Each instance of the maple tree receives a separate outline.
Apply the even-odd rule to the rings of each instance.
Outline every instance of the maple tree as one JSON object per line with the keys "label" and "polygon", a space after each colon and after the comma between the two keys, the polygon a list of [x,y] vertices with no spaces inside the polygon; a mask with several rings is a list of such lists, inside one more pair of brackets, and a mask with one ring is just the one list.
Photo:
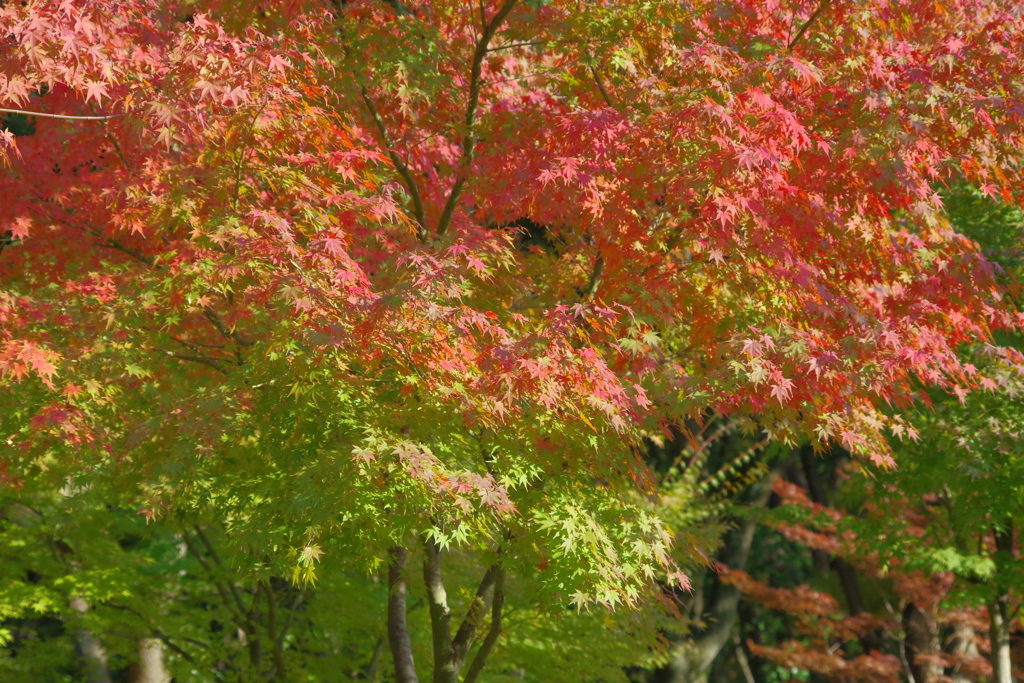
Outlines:
{"label": "maple tree", "polygon": [[[397,681],[418,680],[406,604],[411,562],[423,562],[434,681],[476,680],[503,630],[502,609],[508,575],[536,575],[540,593],[581,605],[635,605],[659,581],[686,584],[669,554],[672,536],[653,507],[639,441],[715,410],[779,440],[839,440],[859,458],[890,463],[885,436],[909,430],[886,406],[909,406],[924,383],[963,395],[1001,382],[960,358],[958,347],[1021,324],[976,244],[950,227],[937,187],[955,180],[1015,203],[1020,181],[1022,16],[1010,1],[678,2],[263,2],[254,7],[214,1],[65,0],[1,6],[0,108],[16,117],[4,131],[0,331],[6,486],[96,492],[151,519],[170,520],[198,562],[216,554],[197,541],[220,525],[269,610],[276,599],[261,571],[311,582],[324,555],[350,555],[366,571],[386,565],[388,638]],[[483,570],[458,627],[441,570],[467,552]],[[255,643],[284,644],[277,626],[260,626],[235,604],[232,620]],[[251,644],[249,667],[285,679],[283,657],[268,665]]]}

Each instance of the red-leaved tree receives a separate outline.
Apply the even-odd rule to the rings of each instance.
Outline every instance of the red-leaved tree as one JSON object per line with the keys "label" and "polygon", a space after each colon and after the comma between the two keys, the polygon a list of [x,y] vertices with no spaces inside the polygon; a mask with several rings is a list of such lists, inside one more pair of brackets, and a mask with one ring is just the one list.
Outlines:
{"label": "red-leaved tree", "polygon": [[[775,439],[838,439],[859,457],[889,463],[883,432],[904,433],[904,423],[880,410],[913,402],[921,381],[961,393],[998,385],[956,357],[956,347],[1020,325],[975,245],[949,227],[940,195],[944,182],[966,182],[1013,203],[1020,190],[1024,18],[1013,0],[578,2],[525,0],[408,2],[33,0],[0,6],[0,105],[5,113],[0,313],[0,371],[4,383],[5,481],[102,477],[148,514],[217,509],[269,547],[298,549],[305,568],[331,533],[391,565],[390,635],[399,681],[416,679],[403,622],[406,548],[419,536],[433,621],[436,681],[477,673],[500,630],[500,593],[505,566],[545,567],[552,585],[573,602],[633,603],[666,570],[670,536],[632,492],[651,488],[636,446],[640,437],[707,410],[748,419]],[[495,607],[482,658],[468,662],[465,638],[451,633],[440,569],[445,548],[475,540],[489,545],[480,598]],[[475,601],[465,621],[471,636],[485,623]]]}

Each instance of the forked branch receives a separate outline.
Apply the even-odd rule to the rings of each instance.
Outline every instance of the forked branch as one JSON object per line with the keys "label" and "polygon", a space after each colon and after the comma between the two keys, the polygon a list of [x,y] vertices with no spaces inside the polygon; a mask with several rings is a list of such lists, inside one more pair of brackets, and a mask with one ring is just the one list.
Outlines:
{"label": "forked branch", "polygon": [[[198,561],[200,565],[208,575],[224,606],[233,617],[238,627],[250,633],[252,632],[252,625],[246,614],[244,606],[240,601],[219,578],[217,570],[209,564],[204,554],[195,545],[187,532],[183,531],[182,538],[191,555]],[[214,556],[215,562],[219,564],[218,558]]]}
{"label": "forked branch", "polygon": [[[209,555],[214,561],[218,568],[223,570],[224,564],[221,559],[215,548],[201,527],[196,524],[193,528],[197,536],[205,547]],[[250,613],[245,610],[244,602],[238,589],[231,581],[226,583],[240,611],[244,614]]]}
{"label": "forked branch", "polygon": [[401,177],[413,203],[413,212],[417,225],[417,234],[421,241],[425,241],[428,236],[424,206],[416,181],[408,166],[396,151],[383,119],[369,95],[368,91],[365,86],[360,86],[361,97],[377,128],[384,146],[390,159]]}
{"label": "forked branch", "polygon": [[502,571],[500,564],[493,564],[487,571],[481,580],[473,600],[467,610],[466,615],[452,642],[452,650],[459,663],[460,669],[484,619],[488,595],[494,591]]}
{"label": "forked branch", "polygon": [[424,576],[430,610],[434,657],[434,683],[457,683],[470,649],[485,619],[488,600],[498,599],[497,585],[501,579],[502,572],[500,564],[494,564],[487,569],[478,586],[476,592],[454,637],[451,633],[451,611],[448,603],[442,575],[441,549],[434,539],[428,538],[425,543]]}
{"label": "forked branch", "polygon": [[458,176],[446,200],[436,231],[438,237],[443,236],[449,229],[453,214],[467,180],[469,171],[474,159],[477,141],[476,128],[476,121],[482,82],[482,68],[489,46],[490,41],[517,3],[517,0],[505,0],[494,16],[483,27],[483,32],[476,46],[471,69],[469,95],[465,118],[466,131],[463,140],[463,151]]}

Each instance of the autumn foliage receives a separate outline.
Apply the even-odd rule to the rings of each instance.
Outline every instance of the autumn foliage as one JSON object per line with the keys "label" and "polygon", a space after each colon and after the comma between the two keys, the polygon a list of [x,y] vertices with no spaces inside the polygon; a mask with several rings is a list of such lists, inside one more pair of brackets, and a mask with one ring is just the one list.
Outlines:
{"label": "autumn foliage", "polygon": [[[940,521],[921,514],[916,505],[909,505],[899,492],[881,493],[860,518],[811,501],[805,490],[780,478],[774,485],[778,506],[761,521],[802,547],[853,563],[862,585],[874,585],[884,599],[876,611],[853,612],[831,593],[805,584],[790,588],[774,587],[752,577],[748,572],[723,566],[716,568],[726,584],[737,587],[746,599],[761,608],[787,615],[793,621],[792,639],[781,643],[746,642],[751,654],[785,667],[809,671],[834,681],[903,681],[909,669],[916,678],[928,681],[952,680],[942,672],[951,672],[956,680],[991,680],[988,609],[963,595],[964,585],[985,583],[965,572],[921,562],[921,557],[942,551],[943,541],[929,525],[942,526]],[[917,545],[917,551],[893,553],[892,547],[908,542]],[[993,543],[983,532],[977,540],[980,550]]]}
{"label": "autumn foliage", "polygon": [[[336,532],[371,566],[404,537],[427,534],[441,545],[474,542],[519,549],[524,567],[549,567],[550,584],[575,603],[634,604],[655,581],[685,582],[668,555],[673,539],[646,501],[653,482],[641,456],[640,440],[711,412],[743,419],[775,440],[839,442],[861,459],[891,465],[886,437],[916,435],[891,408],[910,406],[928,385],[961,395],[999,389],[1001,374],[981,372],[957,352],[1024,321],[1006,300],[977,244],[954,231],[943,209],[944,187],[965,182],[1008,204],[1020,200],[1024,18],[1013,0],[580,2],[527,0],[407,2],[32,0],[0,6],[0,103],[5,115],[0,215],[0,364],[5,485],[78,476],[113,482],[127,504],[151,517],[232,510],[240,528],[311,573],[322,542]],[[1014,351],[991,346],[988,353],[1006,366],[1020,362]]]}

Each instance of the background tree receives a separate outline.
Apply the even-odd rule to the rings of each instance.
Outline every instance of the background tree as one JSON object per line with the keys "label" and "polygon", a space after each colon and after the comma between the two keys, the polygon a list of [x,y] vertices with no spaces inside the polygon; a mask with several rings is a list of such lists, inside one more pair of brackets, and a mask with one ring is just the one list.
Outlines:
{"label": "background tree", "polygon": [[[1014,535],[1019,524],[1018,453],[1020,376],[986,346],[962,352],[999,381],[997,387],[964,399],[933,391],[926,406],[907,417],[915,432],[897,445],[898,468],[888,471],[854,466],[839,448],[822,460],[802,448],[774,486],[775,493],[752,541],[752,560],[727,567],[719,578],[743,593],[746,620],[734,626],[738,649],[723,651],[711,667],[719,680],[778,680],[781,666],[821,680],[906,680],[921,683],[941,681],[1013,680],[1014,639],[1021,628],[1017,616],[1019,547]],[[999,276],[1016,302],[1022,222],[1019,210],[987,199],[976,189],[956,186],[945,193],[947,210],[959,230],[977,240],[985,255],[999,266]],[[1001,337],[1003,344],[1016,344],[1015,338]]]}

